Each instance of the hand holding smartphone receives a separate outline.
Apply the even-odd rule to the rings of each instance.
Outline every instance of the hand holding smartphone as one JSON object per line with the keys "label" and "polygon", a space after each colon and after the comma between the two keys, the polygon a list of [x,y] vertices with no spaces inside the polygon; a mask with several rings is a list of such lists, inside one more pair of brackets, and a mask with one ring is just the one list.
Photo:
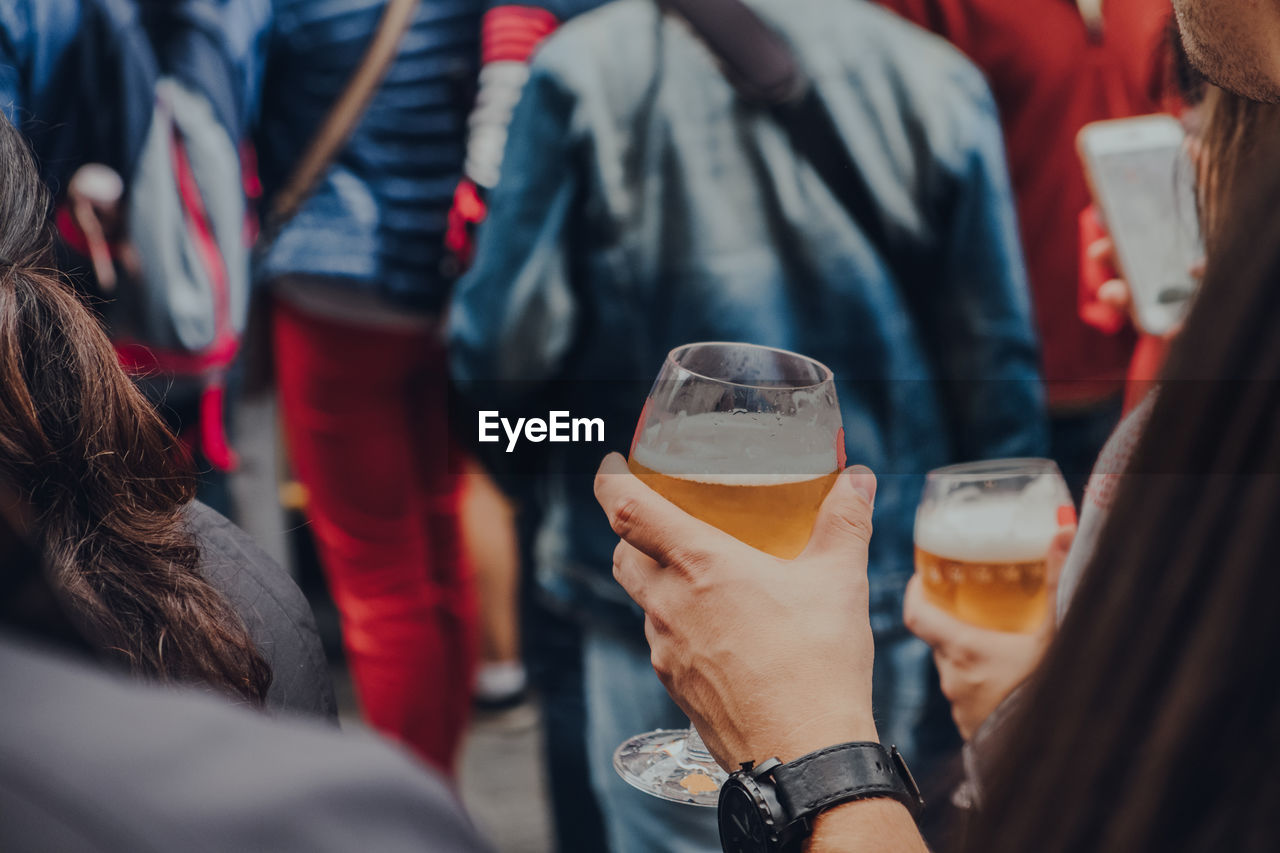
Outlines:
{"label": "hand holding smartphone", "polygon": [[1192,271],[1203,258],[1193,167],[1185,151],[1185,134],[1180,124],[1168,115],[1155,115],[1090,123],[1079,132],[1077,144],[1090,188],[1113,241],[1119,269],[1129,285],[1134,315],[1144,333],[1166,335],[1183,319],[1197,284]]}

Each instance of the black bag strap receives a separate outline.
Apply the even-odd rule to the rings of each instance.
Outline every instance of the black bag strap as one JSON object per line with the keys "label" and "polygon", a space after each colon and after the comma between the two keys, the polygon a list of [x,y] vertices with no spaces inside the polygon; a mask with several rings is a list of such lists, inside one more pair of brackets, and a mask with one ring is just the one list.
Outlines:
{"label": "black bag strap", "polygon": [[741,0],[658,0],[659,6],[682,17],[720,62],[722,72],[742,97],[752,103],[769,106],[792,102],[802,96],[810,84],[788,45]]}
{"label": "black bag strap", "polygon": [[881,209],[862,171],[853,163],[828,110],[786,41],[741,0],[657,0],[660,7],[683,18],[716,58],[727,80],[745,101],[766,108],[786,133],[797,155],[808,162],[852,218],[884,256],[914,311],[916,284],[923,276],[916,253],[892,238]]}

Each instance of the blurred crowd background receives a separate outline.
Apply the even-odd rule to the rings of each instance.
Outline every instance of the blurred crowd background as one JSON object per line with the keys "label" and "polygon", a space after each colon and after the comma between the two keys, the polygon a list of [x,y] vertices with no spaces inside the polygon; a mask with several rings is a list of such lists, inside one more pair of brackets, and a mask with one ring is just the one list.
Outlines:
{"label": "blurred crowd background", "polygon": [[[960,743],[926,646],[902,626],[902,594],[912,570],[911,523],[925,471],[954,461],[1048,455],[1062,468],[1078,504],[1101,445],[1159,368],[1165,340],[1136,333],[1125,310],[1098,296],[1115,272],[1094,248],[1101,231],[1075,146],[1087,122],[1162,112],[1194,120],[1200,87],[1180,57],[1168,0],[749,0],[746,19],[737,0],[545,0],[8,0],[0,5],[0,106],[29,141],[56,206],[60,266],[105,322],[120,359],[183,442],[199,472],[198,500],[243,528],[307,593],[347,710],[452,776],[472,721],[492,726],[481,765],[503,761],[510,711],[537,707],[537,756],[554,850],[719,850],[713,813],[663,803],[627,788],[609,765],[613,747],[635,732],[685,724],[650,669],[639,615],[609,573],[615,538],[591,495],[591,472],[608,449],[626,452],[646,389],[669,348],[691,340],[736,340],[800,351],[830,365],[838,376],[847,456],[881,475],[871,567],[878,724],[923,780],[942,785]],[[553,409],[606,420],[605,443],[529,446],[512,455],[475,442],[477,409],[541,416]],[[477,811],[506,811],[500,768]]]}

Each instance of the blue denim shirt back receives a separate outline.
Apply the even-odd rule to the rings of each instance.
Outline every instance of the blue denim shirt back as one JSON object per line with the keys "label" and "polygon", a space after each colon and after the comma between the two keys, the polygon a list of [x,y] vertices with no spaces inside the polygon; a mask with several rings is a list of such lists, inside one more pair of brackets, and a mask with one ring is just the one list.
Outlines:
{"label": "blue denim shirt back", "polygon": [[612,621],[635,618],[610,571],[615,538],[592,495],[592,469],[606,450],[627,451],[644,392],[671,347],[695,340],[736,340],[796,350],[827,363],[837,376],[849,462],[870,465],[880,476],[871,564],[873,624],[879,629],[900,622],[901,595],[912,569],[912,525],[924,471],[958,460],[1044,453],[1046,432],[1034,334],[1000,132],[991,96],[979,72],[945,43],[869,4],[844,0],[759,0],[751,4],[793,44],[836,123],[851,162],[863,171],[896,239],[936,271],[918,305],[911,309],[887,262],[770,116],[743,104],[684,25],[661,18],[649,0],[620,0],[568,22],[539,51],[511,127],[503,169],[473,267],[454,293],[450,330],[454,376],[480,402],[500,409],[522,397],[606,420],[606,445],[555,445],[542,499],[547,514],[539,544],[538,580],[554,598],[590,617]]}

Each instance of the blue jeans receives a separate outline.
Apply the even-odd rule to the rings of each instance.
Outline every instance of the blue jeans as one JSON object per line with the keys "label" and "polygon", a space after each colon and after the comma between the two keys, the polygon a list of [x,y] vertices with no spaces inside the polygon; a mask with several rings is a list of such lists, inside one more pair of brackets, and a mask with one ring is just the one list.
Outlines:
{"label": "blue jeans", "polygon": [[[582,638],[579,624],[551,610],[538,596],[535,578],[527,576],[522,584],[522,649],[531,682],[538,694],[542,710],[541,721],[556,850],[560,853],[603,853],[607,850],[602,817],[591,785],[587,750]],[[521,492],[525,499],[517,519],[522,567],[537,565],[533,546],[542,516],[536,500]]]}
{"label": "blue jeans", "polygon": [[[715,810],[665,802],[636,790],[620,778],[612,767],[612,756],[618,745],[633,735],[656,729],[686,727],[689,721],[669,697],[651,667],[647,647],[608,630],[587,627],[584,636],[584,666],[587,712],[587,744],[592,780],[603,814],[612,853],[718,853],[720,849]],[[918,737],[931,726],[925,717],[932,663],[929,648],[903,628],[900,615],[875,614],[876,644],[873,683],[874,713],[882,743],[897,745],[911,765],[928,766],[937,755],[919,755]]]}
{"label": "blue jeans", "polygon": [[587,628],[584,634],[584,667],[587,711],[587,746],[592,783],[603,813],[611,853],[720,853],[715,809],[672,803],[653,797],[630,786],[614,770],[611,757],[618,746],[631,736],[656,729],[685,728],[690,722],[670,698],[651,667],[643,636],[638,643],[606,630]]}

